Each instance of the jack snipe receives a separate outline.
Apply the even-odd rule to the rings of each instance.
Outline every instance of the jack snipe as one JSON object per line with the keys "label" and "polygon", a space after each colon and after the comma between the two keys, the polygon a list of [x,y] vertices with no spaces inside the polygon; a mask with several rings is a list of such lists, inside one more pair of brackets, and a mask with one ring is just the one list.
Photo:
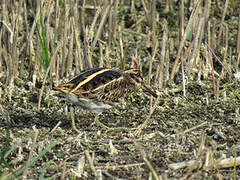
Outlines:
{"label": "jack snipe", "polygon": [[[96,68],[83,71],[68,82],[55,87],[53,89],[58,90],[65,94],[65,96],[69,101],[78,106],[86,110],[93,112],[97,114],[94,123],[106,128],[106,126],[100,123],[98,119],[98,115],[102,113],[105,109],[109,109],[120,101],[120,99],[141,88],[155,97],[157,96],[155,92],[149,87],[144,84],[142,74],[139,68],[140,65],[139,58],[133,58],[133,65],[131,69],[123,71],[106,68]],[[76,122],[73,122],[73,127]]]}

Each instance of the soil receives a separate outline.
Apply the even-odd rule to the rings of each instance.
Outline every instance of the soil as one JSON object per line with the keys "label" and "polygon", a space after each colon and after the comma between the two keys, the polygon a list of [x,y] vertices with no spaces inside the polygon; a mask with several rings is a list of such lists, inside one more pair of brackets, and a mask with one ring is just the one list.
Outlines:
{"label": "soil", "polygon": [[[218,100],[211,87],[211,82],[194,82],[186,84],[186,96],[184,97],[182,91],[172,92],[170,87],[159,93],[160,99],[147,125],[139,134],[135,134],[136,128],[140,125],[149,117],[150,97],[141,91],[132,94],[120,104],[98,116],[101,122],[112,129],[107,130],[90,124],[94,121],[95,114],[74,107],[74,115],[79,134],[72,129],[70,113],[68,109],[71,105],[62,98],[55,96],[53,90],[47,89],[39,112],[37,108],[37,96],[39,89],[32,88],[20,83],[12,89],[11,102],[4,102],[4,107],[9,116],[10,124],[3,115],[0,122],[1,144],[5,142],[8,132],[10,132],[9,144],[16,145],[7,160],[13,164],[15,168],[20,167],[27,161],[33,144],[31,159],[38,156],[46,147],[55,142],[58,143],[27,170],[28,178],[35,179],[43,173],[45,177],[53,177],[57,179],[62,176],[75,179],[96,179],[90,161],[92,161],[98,175],[106,179],[110,178],[131,179],[147,179],[151,173],[146,161],[150,163],[154,171],[163,178],[176,179],[181,177],[190,178],[197,174],[201,177],[209,177],[213,179],[219,174],[227,179],[232,179],[234,175],[234,167],[226,168],[218,168],[213,166],[208,169],[203,164],[207,162],[208,151],[212,153],[213,165],[223,157],[234,157],[239,156],[238,148],[240,141],[240,121],[239,110],[240,102],[236,94],[239,90],[232,92],[230,87],[237,89],[238,84],[232,84],[227,87],[220,87]],[[190,166],[174,170],[168,166],[173,163],[183,162],[195,159],[198,164],[194,169]],[[34,137],[37,130],[39,134],[34,145]],[[53,131],[54,127],[60,122],[60,126]],[[236,171],[239,177],[239,167]],[[153,104],[157,100],[153,98]],[[205,149],[201,150],[203,144]],[[87,156],[89,152],[91,159]]]}

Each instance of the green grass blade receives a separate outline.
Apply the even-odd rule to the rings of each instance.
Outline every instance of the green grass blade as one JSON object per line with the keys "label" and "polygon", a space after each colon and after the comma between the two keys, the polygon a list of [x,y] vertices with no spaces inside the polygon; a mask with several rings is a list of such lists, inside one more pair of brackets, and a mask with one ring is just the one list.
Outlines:
{"label": "green grass blade", "polygon": [[[42,53],[43,61],[38,55],[37,58],[42,66],[45,70],[47,69],[50,63],[50,58],[49,49],[47,45],[46,33],[45,28],[43,21],[42,9],[41,2],[40,0],[40,27],[38,27],[37,25],[36,31],[37,29],[37,34],[39,38],[40,42],[40,46],[42,50]],[[41,29],[41,34],[40,32]],[[40,28],[40,31],[39,29]]]}
{"label": "green grass blade", "polygon": [[[41,152],[40,153],[37,157],[33,158],[32,161],[31,161],[25,166],[14,174],[18,175],[17,176],[21,175],[26,169],[30,167],[35,163],[41,158],[50,150],[58,144],[58,141],[56,141],[54,142],[47,147]],[[12,175],[10,176],[6,179],[11,179],[15,177]]]}

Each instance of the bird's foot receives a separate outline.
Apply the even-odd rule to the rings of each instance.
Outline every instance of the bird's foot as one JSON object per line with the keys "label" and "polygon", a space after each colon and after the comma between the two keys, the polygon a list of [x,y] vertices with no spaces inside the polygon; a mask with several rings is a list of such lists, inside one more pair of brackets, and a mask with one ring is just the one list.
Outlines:
{"label": "bird's foot", "polygon": [[103,129],[109,130],[110,128],[99,121],[98,117],[96,117],[94,122],[90,124],[92,125],[89,126],[98,126],[102,128]]}

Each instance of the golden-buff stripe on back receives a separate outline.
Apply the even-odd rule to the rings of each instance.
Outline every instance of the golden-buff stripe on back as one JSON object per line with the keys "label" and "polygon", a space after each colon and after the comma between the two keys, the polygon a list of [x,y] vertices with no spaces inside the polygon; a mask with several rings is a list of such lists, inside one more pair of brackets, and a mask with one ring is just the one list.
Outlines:
{"label": "golden-buff stripe on back", "polygon": [[74,89],[69,92],[72,93],[78,89],[83,85],[87,83],[92,80],[92,79],[98,75],[111,70],[112,69],[103,69],[93,74],[83,81],[77,85]]}

